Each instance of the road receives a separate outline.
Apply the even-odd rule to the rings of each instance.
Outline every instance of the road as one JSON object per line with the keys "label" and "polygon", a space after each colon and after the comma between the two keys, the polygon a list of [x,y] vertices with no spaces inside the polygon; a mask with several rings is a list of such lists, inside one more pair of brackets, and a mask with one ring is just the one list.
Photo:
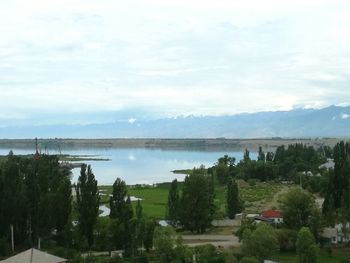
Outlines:
{"label": "road", "polygon": [[234,246],[235,247],[240,246],[240,244],[238,240],[238,237],[231,235],[183,235],[182,237],[183,239],[185,244],[192,247],[200,245],[209,244],[213,245],[217,247],[225,247],[225,248]]}

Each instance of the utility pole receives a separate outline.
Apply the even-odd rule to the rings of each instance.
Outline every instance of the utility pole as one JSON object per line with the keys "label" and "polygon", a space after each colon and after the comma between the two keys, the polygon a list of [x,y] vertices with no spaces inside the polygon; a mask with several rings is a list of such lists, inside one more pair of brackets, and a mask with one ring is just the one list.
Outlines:
{"label": "utility pole", "polygon": [[11,224],[11,238],[12,252],[14,252],[14,235],[13,224]]}

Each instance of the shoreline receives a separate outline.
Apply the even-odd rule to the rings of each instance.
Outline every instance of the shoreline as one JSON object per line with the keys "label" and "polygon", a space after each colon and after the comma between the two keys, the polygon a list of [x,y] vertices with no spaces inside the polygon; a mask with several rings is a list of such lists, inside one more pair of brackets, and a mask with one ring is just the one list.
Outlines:
{"label": "shoreline", "polygon": [[[142,148],[147,149],[174,150],[203,151],[235,150],[240,151],[247,149],[251,151],[257,151],[260,146],[266,151],[273,151],[279,146],[300,143],[315,147],[326,146],[333,146],[344,138],[260,138],[248,139],[214,138],[127,138],[108,138],[104,139],[38,139],[39,148],[51,150],[54,149],[58,150],[83,148],[87,149],[91,148],[112,149]],[[0,139],[0,148],[25,149],[33,149],[35,145],[34,139]]]}

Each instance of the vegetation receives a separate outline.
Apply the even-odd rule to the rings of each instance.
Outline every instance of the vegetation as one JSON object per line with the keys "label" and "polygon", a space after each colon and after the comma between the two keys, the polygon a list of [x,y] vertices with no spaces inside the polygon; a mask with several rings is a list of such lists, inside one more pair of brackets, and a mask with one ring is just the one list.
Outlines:
{"label": "vegetation", "polygon": [[242,245],[242,251],[243,255],[248,256],[254,257],[261,262],[267,259],[272,259],[273,255],[277,254],[279,249],[277,237],[274,229],[269,225],[263,223],[258,225],[256,229],[252,232],[250,229],[246,229],[243,234]]}
{"label": "vegetation", "polygon": [[294,188],[286,194],[282,200],[282,204],[281,206],[284,219],[286,226],[292,229],[299,229],[302,227],[308,226],[310,222],[310,217],[315,213],[316,207],[315,201],[313,196],[309,193],[305,191],[298,188]]}
{"label": "vegetation", "polygon": [[[68,171],[60,167],[57,157],[45,155],[37,159],[14,156],[11,154],[0,164],[0,237],[3,243],[9,242],[11,238],[10,229],[13,227],[15,246],[27,246],[31,244],[37,243],[39,238],[42,239],[52,238],[62,245],[65,243],[64,232],[70,225],[70,219],[72,206],[71,187],[70,179]],[[56,230],[55,235],[53,235],[53,230]]]}
{"label": "vegetation", "polygon": [[176,179],[172,181],[171,186],[169,191],[167,207],[166,219],[170,222],[171,225],[176,226],[178,223],[180,219],[180,197],[178,187],[178,183]]}
{"label": "vegetation", "polygon": [[210,226],[212,221],[215,210],[214,203],[214,186],[212,177],[207,175],[203,169],[197,169],[199,170],[194,170],[192,174],[186,177],[184,181],[180,203],[181,204],[179,213],[180,215],[180,222],[183,227],[193,232],[202,233]]}
{"label": "vegetation", "polygon": [[299,263],[316,263],[319,249],[316,244],[314,236],[312,234],[308,228],[304,227],[302,228],[301,228],[298,234],[296,245],[298,255],[299,259]]}
{"label": "vegetation", "polygon": [[94,240],[94,234],[93,234],[99,212],[99,200],[100,202],[97,186],[97,182],[93,173],[90,166],[82,165],[80,175],[76,186],[77,202],[78,220],[78,224],[80,232],[87,240],[90,249],[92,245]]}
{"label": "vegetation", "polygon": [[[322,227],[350,221],[350,167],[349,144],[341,142],[335,146],[333,154],[329,148],[316,149],[300,144],[278,147],[277,151],[264,153],[263,149],[259,148],[257,160],[251,160],[249,149],[245,151],[243,159],[237,163],[235,159],[226,155],[218,159],[214,166],[207,169],[202,167],[188,171],[184,182],[165,183],[154,186],[128,186],[118,177],[112,186],[99,187],[90,166],[82,166],[81,173],[76,186],[76,200],[72,200],[70,172],[60,164],[57,157],[44,155],[39,158],[20,157],[10,154],[0,162],[0,256],[7,256],[10,252],[10,230],[13,225],[16,247],[30,247],[40,239],[48,250],[57,255],[69,258],[71,262],[191,262],[239,262],[261,262],[266,259],[284,262],[338,262],[349,254],[349,249],[319,249],[318,243],[322,241],[320,234]],[[258,213],[265,209],[281,209],[285,222],[277,226],[245,220],[236,233],[242,242],[241,250],[228,253],[209,245],[191,248],[184,245],[178,231],[188,230],[195,233],[203,233],[208,230],[214,218],[234,218],[242,209],[246,212]],[[79,254],[87,249],[101,251],[123,250],[124,258],[113,258],[88,256],[84,260]],[[98,218],[98,208],[100,203],[106,204],[111,210],[109,217]],[[318,167],[329,157],[334,157],[335,169],[322,169]],[[325,196],[325,202],[321,213],[315,202],[315,194]],[[165,218],[176,228],[156,226],[156,219]],[[132,203],[131,195],[140,198]],[[343,226],[344,236],[350,232]],[[103,190],[105,195],[98,194]]]}
{"label": "vegetation", "polygon": [[327,184],[327,188],[325,191],[325,201],[323,207],[323,213],[326,217],[329,224],[332,225],[337,221],[344,222],[350,222],[350,143],[339,142],[334,148],[334,152],[333,155],[335,164],[334,171],[330,171]]}
{"label": "vegetation", "polygon": [[236,214],[242,211],[243,207],[242,201],[239,195],[238,185],[234,179],[232,179],[228,181],[227,188],[227,214],[230,219],[234,219]]}

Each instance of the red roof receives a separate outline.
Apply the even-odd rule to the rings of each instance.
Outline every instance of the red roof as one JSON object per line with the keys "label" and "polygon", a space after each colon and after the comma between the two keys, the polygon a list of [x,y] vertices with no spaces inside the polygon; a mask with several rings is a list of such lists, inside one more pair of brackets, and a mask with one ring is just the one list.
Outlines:
{"label": "red roof", "polygon": [[282,215],[280,211],[274,210],[266,210],[268,211],[263,211],[261,215],[262,216],[266,218],[282,218]]}

